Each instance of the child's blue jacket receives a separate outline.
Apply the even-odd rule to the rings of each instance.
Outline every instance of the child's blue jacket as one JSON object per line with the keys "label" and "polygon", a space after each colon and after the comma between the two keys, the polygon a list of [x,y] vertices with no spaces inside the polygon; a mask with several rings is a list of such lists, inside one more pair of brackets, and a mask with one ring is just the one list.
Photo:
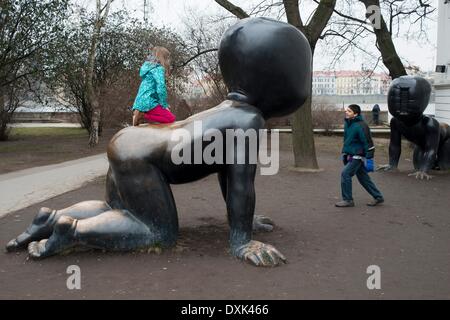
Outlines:
{"label": "child's blue jacket", "polygon": [[168,108],[167,97],[167,90],[165,80],[165,70],[163,66],[157,63],[147,61],[140,67],[140,76],[142,79],[137,96],[136,97],[133,106],[133,110],[138,110],[142,112],[146,112],[154,108],[158,105],[160,105],[164,108]]}

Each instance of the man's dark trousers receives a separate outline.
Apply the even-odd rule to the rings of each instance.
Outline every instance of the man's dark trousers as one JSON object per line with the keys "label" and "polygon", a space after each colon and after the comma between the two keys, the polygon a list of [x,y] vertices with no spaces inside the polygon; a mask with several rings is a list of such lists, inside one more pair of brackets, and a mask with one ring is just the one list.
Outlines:
{"label": "man's dark trousers", "polygon": [[372,181],[368,174],[364,168],[364,163],[359,159],[354,159],[350,161],[345,165],[341,175],[341,186],[342,196],[343,200],[349,201],[353,201],[352,192],[352,177],[356,174],[357,178],[360,183],[371,196],[375,199],[380,199],[384,197]]}

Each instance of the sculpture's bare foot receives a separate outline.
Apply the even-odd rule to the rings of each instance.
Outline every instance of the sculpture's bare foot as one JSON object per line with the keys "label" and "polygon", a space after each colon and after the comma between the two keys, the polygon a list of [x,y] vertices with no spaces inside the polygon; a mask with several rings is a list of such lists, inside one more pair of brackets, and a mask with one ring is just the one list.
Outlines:
{"label": "sculpture's bare foot", "polygon": [[258,232],[269,232],[273,231],[274,226],[274,222],[268,217],[261,215],[255,215],[253,219],[253,231]]}
{"label": "sculpture's bare foot", "polygon": [[26,248],[30,242],[39,240],[47,238],[52,234],[53,228],[53,221],[52,216],[55,212],[55,211],[45,207],[41,208],[31,224],[24,232],[15,238],[10,241],[6,246],[6,251],[11,252]]}
{"label": "sculpture's bare foot", "polygon": [[265,244],[261,242],[252,240],[246,244],[239,247],[235,250],[235,256],[240,259],[248,262],[256,266],[270,267],[274,267],[286,262],[286,258],[274,247],[268,244]]}
{"label": "sculpture's bare foot", "polygon": [[424,180],[426,177],[426,180],[428,180],[432,179],[433,176],[430,175],[425,172],[421,171],[416,171],[418,172],[415,172],[407,175],[409,176],[413,176],[417,179]]}
{"label": "sculpture's bare foot", "polygon": [[40,259],[60,253],[69,249],[75,246],[76,244],[74,236],[77,220],[66,216],[61,216],[58,220],[54,227],[53,233],[49,239],[45,239],[40,241],[31,242],[28,246],[28,252],[30,257],[34,259]]}

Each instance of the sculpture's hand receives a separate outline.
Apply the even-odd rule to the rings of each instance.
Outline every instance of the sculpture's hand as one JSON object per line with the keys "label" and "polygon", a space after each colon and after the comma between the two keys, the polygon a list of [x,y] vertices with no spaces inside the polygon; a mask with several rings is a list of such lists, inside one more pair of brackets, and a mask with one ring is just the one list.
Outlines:
{"label": "sculpture's hand", "polygon": [[423,171],[418,171],[410,174],[407,175],[410,176],[415,176],[416,179],[424,180],[425,177],[428,180],[432,179],[432,176],[427,173]]}
{"label": "sculpture's hand", "polygon": [[385,165],[381,165],[376,168],[376,171],[395,172],[399,170],[398,169],[397,167],[393,167],[392,165],[387,164]]}
{"label": "sculpture's hand", "polygon": [[240,259],[248,262],[256,266],[273,267],[281,264],[282,263],[286,263],[286,258],[274,247],[270,245],[257,241],[251,240],[247,244],[240,246],[233,252],[236,257]]}
{"label": "sculpture's hand", "polygon": [[253,231],[260,232],[269,232],[273,231],[274,226],[274,222],[269,218],[265,216],[261,215],[254,215],[253,222]]}

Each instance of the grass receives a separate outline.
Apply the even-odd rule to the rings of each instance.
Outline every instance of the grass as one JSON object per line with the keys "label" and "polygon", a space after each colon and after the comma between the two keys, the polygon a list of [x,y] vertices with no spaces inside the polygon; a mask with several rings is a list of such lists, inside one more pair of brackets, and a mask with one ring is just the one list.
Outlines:
{"label": "grass", "polygon": [[33,127],[29,128],[12,128],[8,142],[0,143],[0,152],[6,153],[7,152],[55,152],[58,148],[55,144],[51,143],[46,144],[44,143],[35,143],[38,141],[36,140],[45,141],[40,138],[65,139],[69,140],[81,138],[88,139],[88,131],[82,128],[60,128],[44,127],[36,128]]}
{"label": "grass", "polygon": [[46,136],[52,136],[73,137],[79,137],[88,136],[87,130],[82,128],[63,128],[41,127],[36,128],[32,127],[30,128],[12,128],[10,133],[11,138],[29,137],[31,136],[35,137]]}
{"label": "grass", "polygon": [[87,130],[80,128],[62,128],[41,127],[37,128],[12,128],[9,141],[0,142],[0,174],[32,167],[53,164],[106,152],[107,145],[112,136],[119,129],[105,129],[98,145],[91,148],[88,143],[89,137]]}
{"label": "grass", "polygon": [[0,153],[24,152],[38,152],[36,151],[43,152],[47,151],[49,152],[53,150],[53,147],[50,145],[43,145],[45,146],[35,144],[33,145],[16,145],[18,144],[11,145],[7,145],[0,143]]}

